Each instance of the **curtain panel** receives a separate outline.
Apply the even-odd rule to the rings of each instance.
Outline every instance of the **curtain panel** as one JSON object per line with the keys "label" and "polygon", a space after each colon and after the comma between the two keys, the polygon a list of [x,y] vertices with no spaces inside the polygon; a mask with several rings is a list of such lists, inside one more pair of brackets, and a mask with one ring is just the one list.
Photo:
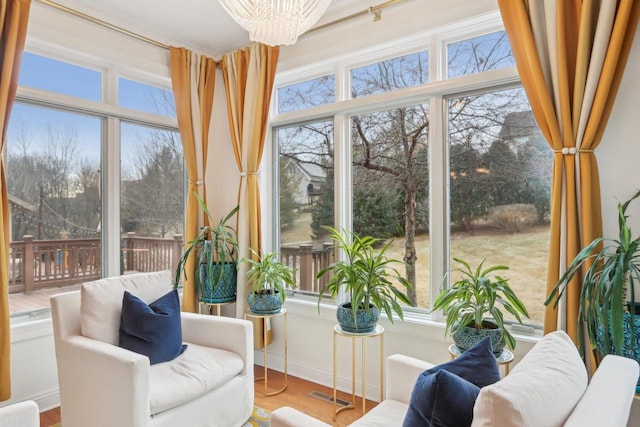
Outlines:
{"label": "curtain panel", "polygon": [[[225,85],[229,123],[235,159],[240,175],[240,181],[238,193],[238,225],[239,259],[252,257],[251,248],[257,251],[262,250],[260,192],[258,182],[258,174],[266,137],[270,104],[279,52],[279,48],[259,44],[255,44],[224,56],[221,63]],[[249,291],[246,275],[248,267],[247,263],[240,263],[238,273],[238,287],[236,309],[236,317],[242,317],[247,307],[246,299]]]}
{"label": "curtain panel", "polygon": [[[0,122],[2,139],[0,143],[0,151],[4,149],[12,106],[16,96],[17,86],[21,60],[26,37],[31,0],[3,0],[0,5]],[[0,160],[0,197],[2,203],[0,209],[0,257],[3,261],[0,266],[0,401],[8,400],[11,396],[10,363],[11,348],[10,333],[10,317],[8,299],[8,268],[10,233],[9,227],[10,217],[5,172],[3,156]]]}
{"label": "curtain panel", "polygon": [[[200,227],[208,224],[208,219],[201,211],[194,193],[198,194],[206,204],[205,177],[214,92],[217,62],[210,58],[196,54],[184,48],[170,47],[170,69],[179,129],[182,142],[188,182],[185,216],[184,243],[191,241],[197,236]],[[195,277],[195,257],[190,257],[184,269],[188,278],[183,279],[183,296],[182,311],[197,312],[198,304]]]}
{"label": "curtain panel", "polygon": [[[594,151],[600,144],[621,80],[636,29],[640,12],[640,2],[632,0],[607,0],[597,1],[561,0],[534,1],[522,0],[497,0],[522,82],[538,124],[554,153],[554,160],[551,193],[551,239],[548,264],[547,295],[556,284],[566,267],[581,249],[602,234],[601,201],[597,160]],[[545,333],[558,329],[565,329],[576,343],[581,278],[576,275],[563,301],[557,307],[546,306],[544,325]]]}

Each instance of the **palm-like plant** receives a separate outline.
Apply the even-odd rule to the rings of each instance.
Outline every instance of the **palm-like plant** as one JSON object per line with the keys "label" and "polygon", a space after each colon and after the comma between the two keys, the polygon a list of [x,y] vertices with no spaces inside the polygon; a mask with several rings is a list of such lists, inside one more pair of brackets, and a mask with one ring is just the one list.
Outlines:
{"label": "palm-like plant", "polygon": [[[174,280],[174,289],[178,286],[182,272],[187,280],[187,273],[184,267],[188,259],[195,249],[196,259],[198,264],[203,264],[207,266],[206,272],[208,277],[212,282],[213,289],[222,281],[224,273],[223,269],[217,269],[218,273],[215,273],[217,264],[232,263],[236,261],[236,257],[238,246],[235,229],[226,223],[238,212],[239,207],[237,206],[224,217],[220,221],[217,225],[206,225],[200,228],[198,235],[186,244],[186,248],[181,258],[178,263]],[[213,223],[212,216],[206,205],[197,193],[193,192],[198,202],[200,207],[209,220],[209,224]],[[204,279],[203,275],[204,271],[200,269],[196,270],[201,274],[197,274],[197,278],[201,284]]]}
{"label": "palm-like plant", "polygon": [[483,269],[486,260],[482,261],[474,271],[467,262],[457,258],[453,260],[462,266],[454,271],[460,272],[461,278],[439,294],[434,302],[432,310],[443,310],[446,316],[446,325],[445,334],[449,332],[454,333],[466,326],[478,329],[485,329],[485,320],[489,318],[501,329],[505,344],[511,349],[515,348],[516,341],[509,331],[504,327],[504,316],[500,307],[514,316],[518,322],[522,323],[522,316],[529,317],[528,312],[524,304],[516,295],[506,279],[494,273],[508,270],[508,266],[496,265]]}
{"label": "palm-like plant", "polygon": [[348,294],[352,310],[362,309],[369,311],[372,305],[383,311],[393,324],[393,313],[403,320],[403,309],[399,302],[411,305],[410,299],[401,289],[412,289],[412,284],[403,277],[393,265],[401,262],[395,259],[388,258],[385,253],[391,242],[384,244],[380,249],[376,249],[376,245],[380,243],[381,239],[368,236],[361,237],[354,233],[341,233],[329,226],[323,226],[330,233],[329,237],[336,242],[336,248],[342,250],[346,256],[346,260],[340,260],[324,268],[317,273],[316,277],[320,278],[326,274],[333,273],[319,294],[318,307],[325,291],[332,298],[337,297],[343,285]]}
{"label": "palm-like plant", "polygon": [[[581,286],[579,308],[578,334],[580,347],[584,350],[583,333],[583,321],[586,325],[590,343],[597,344],[599,335],[604,342],[600,349],[604,355],[610,353],[623,355],[624,341],[624,317],[626,312],[630,319],[630,324],[634,326],[635,308],[635,285],[640,284],[640,237],[633,239],[627,220],[626,210],[631,202],[640,196],[639,190],[630,199],[623,203],[618,203],[618,215],[619,235],[618,239],[605,239],[601,237],[596,238],[578,254],[567,268],[545,302],[546,306],[553,302],[556,307],[559,300],[566,291],[570,282],[580,272],[584,274]],[[602,326],[605,332],[598,334],[598,325]],[[631,340],[629,344],[633,348],[635,340]]]}
{"label": "palm-like plant", "polygon": [[250,267],[247,273],[247,277],[254,293],[278,293],[280,298],[284,304],[286,286],[292,288],[296,287],[294,274],[295,270],[281,263],[278,258],[279,254],[276,252],[261,254],[251,249],[258,259],[257,260],[244,258],[240,261],[250,263]]}

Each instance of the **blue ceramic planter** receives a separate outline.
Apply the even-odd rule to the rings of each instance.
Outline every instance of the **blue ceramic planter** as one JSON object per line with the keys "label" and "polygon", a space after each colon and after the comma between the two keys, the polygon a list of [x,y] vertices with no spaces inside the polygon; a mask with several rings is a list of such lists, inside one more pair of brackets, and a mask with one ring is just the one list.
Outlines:
{"label": "blue ceramic planter", "polygon": [[[616,354],[636,360],[640,365],[640,314],[639,314],[635,314],[633,324],[631,321],[631,317],[630,313],[624,313],[623,318],[623,330],[624,338],[622,350],[617,352],[613,345],[606,352],[604,334],[604,328],[599,321],[597,325],[597,338],[596,345],[601,355],[603,356],[607,354]],[[636,393],[640,393],[640,379],[639,377],[636,387]],[[640,308],[640,304],[636,304],[636,313],[637,313]],[[611,343],[611,334],[609,330],[609,339]]]}
{"label": "blue ceramic planter", "polygon": [[[200,264],[200,268],[198,277],[198,282],[200,293],[200,302],[215,304],[218,303],[231,302],[236,300],[237,284],[237,271],[236,264],[230,262],[214,265],[212,278],[209,277],[209,270],[207,264]],[[215,283],[221,273],[222,275],[220,279],[217,283]]]}
{"label": "blue ceramic planter", "polygon": [[354,312],[351,307],[351,303],[342,303],[338,308],[336,313],[338,322],[343,330],[352,333],[366,333],[371,332],[375,329],[379,316],[379,310],[371,304],[369,310],[361,309],[356,310],[354,317]]}
{"label": "blue ceramic planter", "polygon": [[253,313],[262,314],[271,314],[278,313],[282,307],[282,301],[278,292],[273,293],[250,293],[247,298],[248,305]]}
{"label": "blue ceramic planter", "polygon": [[[502,333],[502,329],[498,328],[494,323],[484,320],[483,325],[487,329],[478,329],[466,326],[463,327],[454,333],[452,334],[452,338],[457,347],[462,351],[468,350],[485,337],[489,336],[491,340],[493,354],[497,356],[500,355],[503,350],[505,344]],[[489,327],[493,324],[493,328]]]}

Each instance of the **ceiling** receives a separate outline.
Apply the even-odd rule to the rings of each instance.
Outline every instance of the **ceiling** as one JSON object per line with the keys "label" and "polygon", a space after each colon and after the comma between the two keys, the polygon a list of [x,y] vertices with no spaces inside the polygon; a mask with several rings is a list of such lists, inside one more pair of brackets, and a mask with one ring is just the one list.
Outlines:
{"label": "ceiling", "polygon": [[[189,49],[215,57],[235,50],[250,43],[247,33],[229,17],[217,0],[52,0],[55,2],[104,21],[167,45],[188,47]],[[321,18],[320,23],[335,19],[380,3],[373,0],[333,0],[326,14]]]}

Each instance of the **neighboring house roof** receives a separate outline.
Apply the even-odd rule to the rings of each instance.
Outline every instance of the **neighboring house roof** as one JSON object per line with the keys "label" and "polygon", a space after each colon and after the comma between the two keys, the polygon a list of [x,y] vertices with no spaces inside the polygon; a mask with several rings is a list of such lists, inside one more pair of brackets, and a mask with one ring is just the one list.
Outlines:
{"label": "neighboring house roof", "polygon": [[298,166],[301,172],[307,179],[312,180],[321,180],[321,181],[325,179],[326,175],[325,169],[315,164],[307,163],[297,162],[297,166]]}
{"label": "neighboring house roof", "polygon": [[521,111],[507,114],[500,132],[499,137],[504,140],[512,139],[520,137],[527,137],[538,133],[538,127],[534,117],[531,111]]}
{"label": "neighboring house roof", "polygon": [[8,196],[8,201],[13,204],[20,208],[24,209],[23,210],[33,211],[37,210],[35,206],[25,201],[14,195],[9,193]]}

